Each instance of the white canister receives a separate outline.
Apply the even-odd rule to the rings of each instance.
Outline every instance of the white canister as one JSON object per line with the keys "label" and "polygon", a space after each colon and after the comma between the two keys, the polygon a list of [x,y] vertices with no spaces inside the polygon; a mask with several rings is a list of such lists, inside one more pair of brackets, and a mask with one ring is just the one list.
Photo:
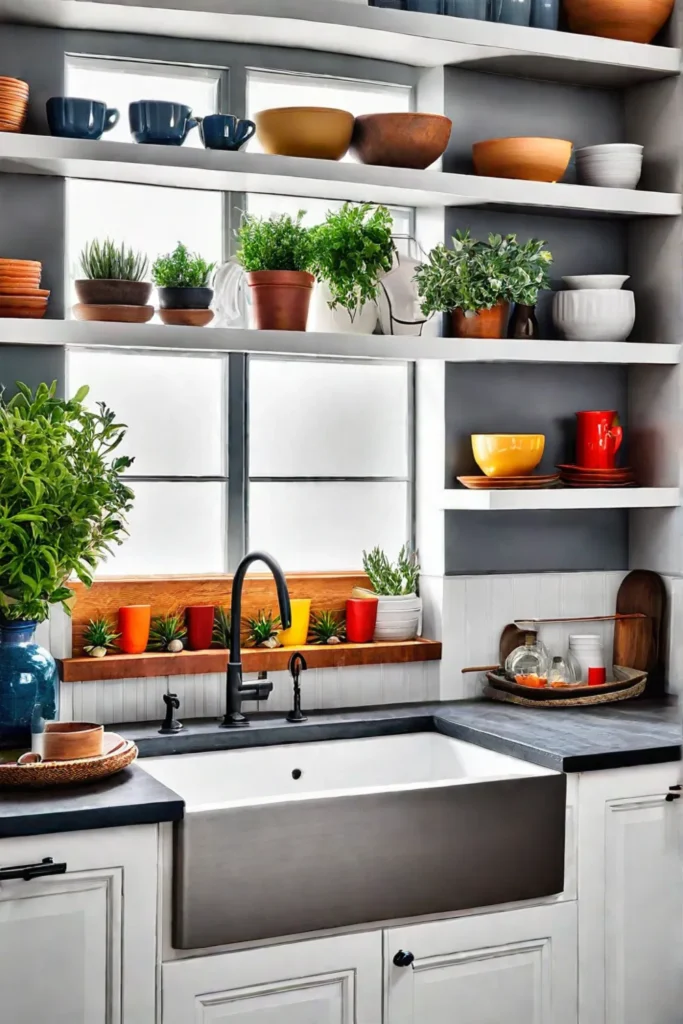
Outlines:
{"label": "white canister", "polygon": [[569,640],[569,654],[575,663],[579,666],[581,674],[581,680],[585,682],[588,680],[588,668],[605,668],[602,643],[599,635],[589,634],[582,635],[570,635]]}

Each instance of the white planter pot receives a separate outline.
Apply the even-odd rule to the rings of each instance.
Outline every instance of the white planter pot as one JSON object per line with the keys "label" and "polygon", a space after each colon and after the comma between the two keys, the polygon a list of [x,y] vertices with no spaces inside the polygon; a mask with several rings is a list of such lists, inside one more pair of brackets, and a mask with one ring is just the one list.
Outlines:
{"label": "white planter pot", "polygon": [[398,596],[379,596],[376,626],[374,634],[374,641],[396,641],[413,639],[420,635],[422,628],[422,599],[415,594]]}
{"label": "white planter pot", "polygon": [[368,303],[355,312],[353,318],[345,308],[338,306],[335,310],[328,307],[331,296],[330,290],[325,282],[316,282],[312,298],[308,324],[308,330],[316,332],[365,334],[372,334],[376,328],[378,314],[375,302]]}

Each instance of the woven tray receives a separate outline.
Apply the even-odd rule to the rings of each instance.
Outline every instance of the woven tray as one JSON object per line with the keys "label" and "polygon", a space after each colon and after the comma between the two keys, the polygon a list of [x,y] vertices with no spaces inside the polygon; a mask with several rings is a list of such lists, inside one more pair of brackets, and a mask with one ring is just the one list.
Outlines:
{"label": "woven tray", "polygon": [[45,787],[83,783],[107,777],[120,771],[129,765],[136,759],[138,752],[135,743],[129,742],[123,748],[108,755],[69,761],[42,762],[23,765],[14,764],[0,764],[0,786],[41,788]]}
{"label": "woven tray", "polygon": [[641,670],[614,666],[614,679],[598,685],[585,684],[571,687],[533,687],[518,683],[507,678],[502,672],[488,671],[487,677],[491,685],[499,690],[503,690],[532,701],[542,701],[546,702],[595,696],[630,689],[642,680],[647,678],[647,674]]}
{"label": "woven tray", "polygon": [[[638,680],[631,685],[624,689],[610,691],[575,697],[544,699],[532,699],[497,687],[490,679],[490,672],[488,685],[484,687],[484,695],[490,699],[511,703],[527,707],[545,708],[562,707],[592,706],[629,699],[639,696],[643,693],[647,680],[647,673],[637,673]],[[545,690],[539,689],[540,694]]]}

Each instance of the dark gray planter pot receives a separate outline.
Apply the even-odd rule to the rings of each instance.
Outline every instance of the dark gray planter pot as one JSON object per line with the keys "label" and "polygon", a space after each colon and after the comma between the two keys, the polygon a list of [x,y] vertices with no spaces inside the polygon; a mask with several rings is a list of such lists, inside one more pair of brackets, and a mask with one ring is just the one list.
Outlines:
{"label": "dark gray planter pot", "polygon": [[117,279],[104,279],[92,280],[85,279],[75,281],[76,292],[79,303],[87,305],[122,305],[143,306],[149,303],[152,287],[151,283],[145,282],[136,282]]}
{"label": "dark gray planter pot", "polygon": [[183,287],[177,288],[159,287],[158,292],[160,309],[208,309],[213,297],[213,289],[209,287]]}

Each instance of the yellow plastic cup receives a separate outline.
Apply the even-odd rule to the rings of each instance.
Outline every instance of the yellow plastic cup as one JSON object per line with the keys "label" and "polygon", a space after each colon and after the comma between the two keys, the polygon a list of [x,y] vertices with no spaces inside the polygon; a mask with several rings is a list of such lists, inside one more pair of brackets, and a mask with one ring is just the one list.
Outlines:
{"label": "yellow plastic cup", "polygon": [[311,599],[291,599],[291,613],[292,623],[289,629],[281,631],[278,635],[278,639],[281,645],[287,647],[298,647],[306,645],[309,629],[311,606]]}

